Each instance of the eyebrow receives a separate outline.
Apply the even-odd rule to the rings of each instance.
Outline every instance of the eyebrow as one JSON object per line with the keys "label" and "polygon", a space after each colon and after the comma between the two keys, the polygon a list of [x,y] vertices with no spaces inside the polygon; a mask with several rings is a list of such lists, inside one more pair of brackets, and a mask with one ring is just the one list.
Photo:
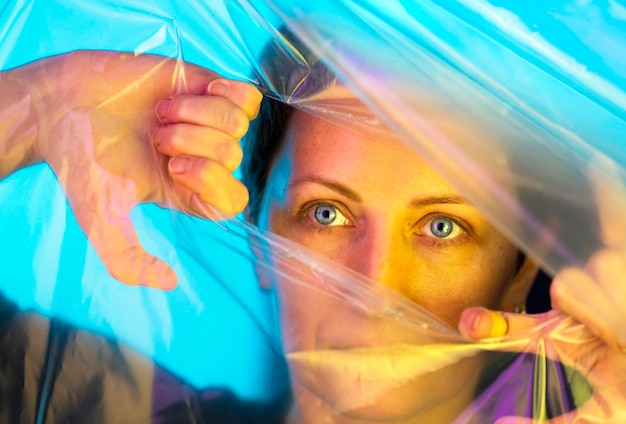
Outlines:
{"label": "eyebrow", "polygon": [[324,186],[334,191],[339,193],[347,198],[352,200],[356,202],[362,202],[362,197],[352,190],[345,186],[337,182],[317,177],[305,177],[293,181],[286,187],[291,188],[305,182],[311,182],[319,184]]}
{"label": "eyebrow", "polygon": [[[298,179],[291,182],[287,186],[288,189],[304,183],[310,182],[322,185],[340,194],[353,201],[358,202],[362,202],[362,197],[351,189],[342,184],[334,181],[318,177],[312,176]],[[453,204],[466,205],[470,204],[466,199],[461,196],[453,195],[447,195],[443,196],[431,196],[414,200],[410,202],[410,208],[418,208],[435,205],[446,204]]]}
{"label": "eyebrow", "polygon": [[410,203],[410,207],[416,208],[442,204],[450,204],[469,205],[470,203],[464,198],[460,196],[453,195],[449,196],[433,196],[415,200]]}

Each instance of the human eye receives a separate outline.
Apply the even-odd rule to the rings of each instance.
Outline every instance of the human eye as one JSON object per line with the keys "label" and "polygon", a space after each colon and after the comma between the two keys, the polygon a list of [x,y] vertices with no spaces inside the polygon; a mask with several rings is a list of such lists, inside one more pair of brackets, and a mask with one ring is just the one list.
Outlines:
{"label": "human eye", "polygon": [[309,219],[320,225],[325,227],[338,226],[346,226],[351,224],[351,221],[335,206],[331,204],[318,204],[311,207],[307,215]]}
{"label": "human eye", "polygon": [[467,234],[463,226],[451,217],[440,215],[428,218],[428,219],[420,229],[420,235],[425,236],[431,239],[433,243],[439,246],[448,246],[450,243],[463,241]]}

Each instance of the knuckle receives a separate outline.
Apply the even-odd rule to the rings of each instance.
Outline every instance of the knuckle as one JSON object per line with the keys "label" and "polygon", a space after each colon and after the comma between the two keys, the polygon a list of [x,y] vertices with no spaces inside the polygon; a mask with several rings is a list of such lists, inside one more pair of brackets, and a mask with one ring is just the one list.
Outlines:
{"label": "knuckle", "polygon": [[233,171],[240,165],[243,158],[243,152],[240,146],[237,142],[233,141],[226,141],[218,144],[216,148],[216,157],[219,162],[223,164],[224,167],[231,171]]}
{"label": "knuckle", "polygon": [[178,124],[171,124],[163,128],[161,135],[160,146],[160,150],[164,153],[173,156],[184,154],[185,150],[185,142],[186,138],[185,127]]}
{"label": "knuckle", "polygon": [[[219,164],[211,160],[204,161],[202,166],[199,170],[199,178],[205,182],[209,182],[219,177],[220,173]],[[207,187],[211,187],[208,184]]]}
{"label": "knuckle", "polygon": [[230,135],[235,139],[239,139],[244,136],[248,129],[249,123],[247,116],[241,109],[236,108],[232,108],[222,116],[223,127],[226,133]]}
{"label": "knuckle", "polygon": [[170,122],[174,122],[182,120],[188,113],[188,103],[185,98],[176,96],[171,98],[168,111],[167,117]]}
{"label": "knuckle", "polygon": [[199,119],[205,114],[208,107],[207,98],[202,96],[187,96],[180,99],[178,118],[180,122],[189,123],[200,123]]}
{"label": "knuckle", "polygon": [[204,99],[202,96],[188,95],[180,95],[172,98],[170,102],[168,116],[169,121],[173,123],[179,123],[192,122],[198,119],[198,116],[204,113],[206,107],[204,103]]}

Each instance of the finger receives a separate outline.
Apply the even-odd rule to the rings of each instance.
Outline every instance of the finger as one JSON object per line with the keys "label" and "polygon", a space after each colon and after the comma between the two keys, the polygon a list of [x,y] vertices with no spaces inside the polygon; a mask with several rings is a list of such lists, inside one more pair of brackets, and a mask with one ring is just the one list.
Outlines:
{"label": "finger", "polygon": [[463,311],[460,319],[458,328],[462,336],[470,340],[480,340],[484,339],[504,336],[507,332],[508,324],[502,313],[490,310],[480,307],[472,307]]}
{"label": "finger", "polygon": [[555,322],[558,312],[550,312],[543,314],[530,315],[493,311],[480,307],[472,307],[463,311],[459,323],[459,331],[464,338],[477,341],[486,339],[499,338],[506,336],[518,336],[527,334],[532,331],[545,327],[548,323]]}
{"label": "finger", "polygon": [[204,68],[193,65],[179,60],[175,64],[175,74],[177,93],[197,94],[202,95],[207,94],[224,98],[229,100],[245,112],[250,121],[258,115],[262,98],[261,92],[253,85],[249,83],[241,81],[236,81],[222,78],[217,74]]}
{"label": "finger", "polygon": [[262,97],[261,92],[254,86],[248,83],[224,79],[216,79],[210,83],[207,89],[207,93],[213,96],[217,96],[225,98],[229,100],[245,112],[249,120],[253,120],[258,114]]}
{"label": "finger", "polygon": [[248,201],[248,192],[245,186],[238,180],[225,168],[211,159],[188,156],[178,156],[169,160],[169,173],[174,183],[180,186],[183,190],[177,190],[179,200],[185,208],[200,216],[215,219],[215,214],[206,206],[213,206],[228,216],[233,216],[243,211]]}
{"label": "finger", "polygon": [[232,172],[240,165],[243,157],[243,152],[238,142],[230,136],[212,128],[189,124],[174,124],[158,127],[153,133],[153,140],[158,151],[168,156],[191,156],[202,157],[214,160]]}
{"label": "finger", "polygon": [[[571,316],[586,326],[606,343],[616,349],[623,350],[626,346],[626,329],[623,324],[626,320],[626,314],[624,310],[623,299],[624,294],[619,292],[623,287],[616,285],[616,292],[602,290],[597,283],[603,278],[594,278],[586,273],[573,268],[569,268],[560,272],[552,282],[551,291],[551,296],[553,307]],[[605,269],[604,272],[613,272]]]}
{"label": "finger", "polygon": [[161,124],[189,123],[213,128],[231,136],[235,139],[240,139],[247,132],[249,125],[249,119],[244,110],[238,107],[228,99],[212,96],[184,95],[180,95],[164,99],[158,102],[155,108],[155,113]]}

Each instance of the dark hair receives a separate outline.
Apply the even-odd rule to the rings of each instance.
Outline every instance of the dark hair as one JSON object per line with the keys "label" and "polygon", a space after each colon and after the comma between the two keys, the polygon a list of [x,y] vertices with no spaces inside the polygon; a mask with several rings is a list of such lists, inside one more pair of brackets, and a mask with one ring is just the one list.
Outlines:
{"label": "dark hair", "polygon": [[258,117],[251,124],[248,133],[243,142],[244,157],[241,165],[242,181],[248,189],[250,196],[247,211],[248,219],[254,223],[258,220],[263,194],[266,188],[268,176],[277,152],[285,135],[286,128],[290,117],[294,109],[286,104],[265,96],[262,101]]}
{"label": "dark hair", "polygon": [[248,218],[253,222],[257,222],[262,197],[266,187],[268,174],[285,133],[287,125],[294,108],[288,104],[299,100],[306,99],[335,83],[337,78],[316,55],[312,52],[286,27],[281,27],[276,31],[275,36],[265,47],[261,55],[257,77],[262,83],[261,89],[268,93],[263,99],[258,117],[251,123],[249,131],[243,140],[244,158],[241,165],[242,181],[249,190],[250,196],[247,212]]}

